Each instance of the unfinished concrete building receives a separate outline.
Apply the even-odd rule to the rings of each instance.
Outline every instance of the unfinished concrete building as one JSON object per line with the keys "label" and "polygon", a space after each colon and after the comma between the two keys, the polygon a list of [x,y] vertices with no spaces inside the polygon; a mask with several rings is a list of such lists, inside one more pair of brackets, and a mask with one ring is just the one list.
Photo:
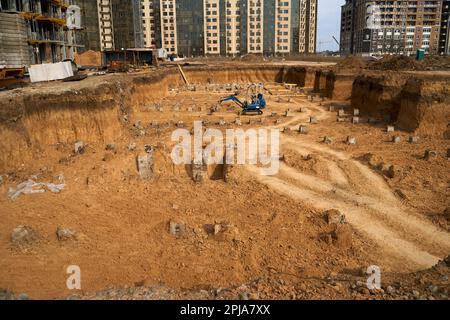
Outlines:
{"label": "unfinished concrete building", "polygon": [[450,1],[443,1],[442,8],[441,23],[441,27],[439,41],[439,54],[442,55],[450,55]]}
{"label": "unfinished concrete building", "polygon": [[341,32],[341,53],[346,54],[377,55],[396,54],[413,55],[418,49],[422,49],[431,54],[438,54],[442,0],[418,1],[391,1],[347,0],[342,7]]}
{"label": "unfinished concrete building", "polygon": [[[115,48],[114,37],[113,23],[112,8],[112,4],[111,0],[97,0],[98,14],[98,19],[93,19],[92,23],[98,23],[98,27],[99,27],[98,31],[100,38],[100,42],[101,50],[111,50]],[[86,25],[88,22],[86,20]]]}
{"label": "unfinished concrete building", "polygon": [[299,17],[300,21],[299,34],[299,52],[301,53],[312,54],[316,52],[316,45],[317,23],[317,0],[300,0],[300,12]]}
{"label": "unfinished concrete building", "polygon": [[67,59],[73,59],[74,53],[77,47],[81,47],[81,45],[77,45],[76,30],[66,28],[67,22],[66,20],[70,6],[79,3],[74,0],[64,2],[60,1],[36,0],[2,0],[0,4],[0,36],[1,40],[0,57],[0,65],[4,68],[20,68],[34,64],[58,62]]}

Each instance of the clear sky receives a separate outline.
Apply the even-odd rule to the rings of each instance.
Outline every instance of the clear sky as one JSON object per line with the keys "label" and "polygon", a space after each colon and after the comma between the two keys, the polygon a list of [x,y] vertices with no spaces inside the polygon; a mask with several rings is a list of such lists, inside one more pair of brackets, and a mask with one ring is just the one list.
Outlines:
{"label": "clear sky", "polygon": [[338,46],[332,38],[333,34],[339,41],[340,37],[340,11],[341,5],[345,3],[345,0],[318,0],[319,4],[318,9],[318,24],[317,47],[317,51],[334,50],[338,51]]}

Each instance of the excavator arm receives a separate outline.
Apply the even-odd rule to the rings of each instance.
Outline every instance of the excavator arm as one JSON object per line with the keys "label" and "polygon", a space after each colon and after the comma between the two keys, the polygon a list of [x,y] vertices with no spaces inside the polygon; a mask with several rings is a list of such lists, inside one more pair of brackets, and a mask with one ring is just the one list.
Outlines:
{"label": "excavator arm", "polygon": [[244,108],[245,106],[246,105],[235,96],[233,95],[231,96],[229,96],[221,99],[220,103],[228,101],[232,101],[238,105],[239,107]]}

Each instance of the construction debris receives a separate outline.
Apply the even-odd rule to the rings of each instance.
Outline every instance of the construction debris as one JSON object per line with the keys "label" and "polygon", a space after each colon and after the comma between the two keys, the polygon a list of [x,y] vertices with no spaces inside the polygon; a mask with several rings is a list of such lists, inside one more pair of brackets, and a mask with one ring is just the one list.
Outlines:
{"label": "construction debris", "polygon": [[13,245],[20,246],[29,245],[35,242],[40,239],[40,238],[39,234],[32,228],[33,227],[20,225],[21,226],[16,227],[11,234],[11,241]]}
{"label": "construction debris", "polygon": [[23,194],[27,194],[44,193],[48,190],[54,193],[60,193],[65,187],[64,183],[60,184],[48,183],[38,183],[31,179],[28,180],[28,181],[21,183],[15,188],[9,188],[8,196],[12,201],[16,200],[19,196]]}
{"label": "construction debris", "polygon": [[60,241],[66,241],[70,240],[75,239],[76,235],[76,232],[70,229],[66,228],[58,227],[56,232],[57,238]]}

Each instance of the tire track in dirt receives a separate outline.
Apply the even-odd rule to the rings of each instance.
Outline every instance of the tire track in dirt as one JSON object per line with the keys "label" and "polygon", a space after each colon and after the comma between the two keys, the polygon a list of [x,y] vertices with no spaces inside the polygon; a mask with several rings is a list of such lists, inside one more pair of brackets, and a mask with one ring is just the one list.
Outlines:
{"label": "tire track in dirt", "polygon": [[304,174],[282,163],[279,177],[300,188],[305,188],[321,194],[326,194],[331,201],[337,200],[361,209],[371,212],[372,216],[377,219],[382,221],[386,226],[397,231],[405,239],[412,242],[417,241],[417,246],[426,250],[430,250],[434,254],[444,254],[449,251],[442,250],[447,242],[447,250],[450,250],[450,244],[447,233],[443,232],[436,228],[430,223],[424,225],[424,221],[393,204],[384,205],[385,203],[367,194],[361,194],[347,189],[343,189],[331,184],[325,180],[312,176]]}
{"label": "tire track in dirt", "polygon": [[439,257],[421,249],[411,242],[404,239],[400,238],[396,232],[388,228],[379,219],[373,219],[373,215],[369,212],[363,209],[339,200],[331,199],[324,193],[317,193],[304,188],[300,188],[284,180],[277,177],[260,175],[256,167],[249,167],[248,170],[257,180],[277,192],[290,197],[295,200],[303,202],[320,210],[326,210],[332,207],[345,212],[348,222],[357,229],[367,235],[389,254],[397,259],[397,264],[400,271],[404,271],[405,267],[412,271],[418,269],[427,268],[435,264],[439,261]]}
{"label": "tire track in dirt", "polygon": [[[328,180],[305,174],[283,163],[277,176],[261,176],[258,168],[254,166],[247,166],[248,172],[260,182],[265,184],[276,192],[286,195],[296,200],[304,202],[320,210],[335,208],[343,211],[346,215],[348,222],[356,229],[362,232],[377,243],[394,261],[399,271],[404,271],[405,267],[411,271],[430,267],[436,264],[440,258],[447,255],[450,250],[450,234],[438,228],[415,212],[411,208],[407,208],[397,199],[381,176],[346,153],[333,150],[317,142],[311,141],[299,136],[295,138],[285,135],[281,135],[281,145],[294,151],[305,154],[313,152],[318,154],[325,160],[331,174]],[[308,106],[307,112],[295,116],[287,122],[280,125],[272,126],[267,128],[281,128],[296,124],[292,129],[297,130],[298,124],[303,123],[314,113],[318,119],[325,119],[332,116],[325,111],[309,102],[301,101]]]}

